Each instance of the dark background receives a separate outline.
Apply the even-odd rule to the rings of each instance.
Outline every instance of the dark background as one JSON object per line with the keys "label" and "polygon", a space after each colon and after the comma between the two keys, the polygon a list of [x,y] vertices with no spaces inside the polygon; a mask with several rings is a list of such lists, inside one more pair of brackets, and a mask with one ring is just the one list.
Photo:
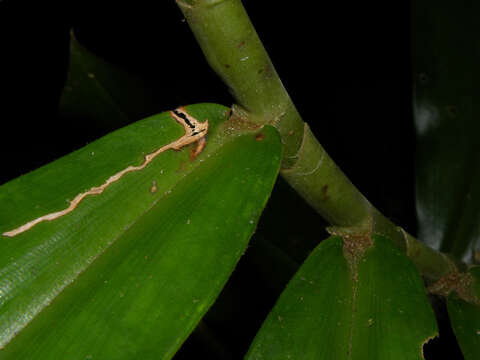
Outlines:
{"label": "dark background", "polygon": [[[412,112],[411,19],[409,1],[280,2],[244,0],[244,4],[277,70],[299,111],[326,149],[356,186],[388,217],[415,235],[414,170],[415,143]],[[46,2],[0,0],[0,143],[1,166],[0,184],[62,156],[103,135],[89,130],[88,123],[82,129],[57,117],[57,106],[68,68],[69,29],[75,27],[78,40],[104,59],[122,66],[148,80],[158,99],[158,113],[188,103],[213,102],[229,105],[234,102],[226,88],[208,66],[174,0],[122,2],[80,1]],[[287,241],[276,244],[287,252],[298,244],[302,236],[309,239],[308,245],[297,251],[296,260],[299,264],[317,242],[326,237],[322,223],[280,179],[250,247],[216,305],[204,320],[234,358],[240,358],[290,275],[269,289],[258,277],[255,256],[261,253],[258,237],[278,231],[278,219],[272,220],[276,210],[288,201],[290,205],[283,213]],[[176,358],[191,358],[192,354],[211,351],[199,335],[193,334]],[[453,349],[448,342],[434,340],[427,350],[433,355]],[[288,208],[302,211],[304,224],[291,223]],[[303,234],[294,234],[300,225],[305,229]],[[444,340],[452,336],[445,330]]]}

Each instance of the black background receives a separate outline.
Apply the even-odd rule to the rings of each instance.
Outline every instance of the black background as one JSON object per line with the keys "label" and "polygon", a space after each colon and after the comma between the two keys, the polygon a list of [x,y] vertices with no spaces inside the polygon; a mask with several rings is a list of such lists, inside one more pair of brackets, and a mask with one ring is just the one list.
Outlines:
{"label": "black background", "polygon": [[[414,172],[415,144],[412,111],[411,20],[409,1],[280,2],[245,0],[244,4],[277,70],[299,111],[326,149],[356,186],[385,214],[398,224],[415,234]],[[158,94],[158,113],[188,103],[214,102],[230,105],[233,101],[226,88],[208,66],[174,0],[122,2],[80,1],[46,2],[0,0],[0,89],[0,151],[1,159],[0,184],[53,160],[103,135],[89,132],[87,123],[83,132],[72,132],[72,125],[61,121],[56,114],[60,94],[65,80],[68,63],[69,29],[74,25],[79,41],[104,58],[148,79]],[[213,329],[237,359],[247,349],[252,337],[278,294],[263,294],[261,283],[255,283],[255,273],[247,266],[248,251],[229,283],[230,294],[242,294],[242,310],[225,317],[234,323]],[[176,358],[189,358],[203,349],[200,341],[193,335]],[[428,348],[432,355],[453,349],[448,342],[435,340]],[[273,224],[267,218],[260,226],[259,231],[268,231]],[[281,201],[274,193],[267,211]],[[287,193],[296,206],[303,206],[293,193]],[[326,234],[319,229],[314,236],[320,240]],[[279,183],[280,191],[288,191],[284,183]],[[245,295],[252,288],[255,296]],[[450,336],[445,330],[445,340]]]}

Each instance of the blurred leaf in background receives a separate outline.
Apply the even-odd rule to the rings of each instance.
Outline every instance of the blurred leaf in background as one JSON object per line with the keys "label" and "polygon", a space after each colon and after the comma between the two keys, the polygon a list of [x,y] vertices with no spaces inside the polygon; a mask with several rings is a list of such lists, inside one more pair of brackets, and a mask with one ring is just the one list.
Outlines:
{"label": "blurred leaf in background", "polygon": [[106,133],[137,120],[158,112],[158,105],[155,106],[154,91],[150,89],[148,84],[137,75],[129,72],[117,65],[107,62],[90,51],[78,42],[72,29],[70,40],[70,50],[68,75],[60,101],[59,108],[59,115],[62,120],[68,122],[82,130],[91,134]]}
{"label": "blurred leaf in background", "polygon": [[480,111],[478,99],[480,99],[480,70],[478,66],[480,59],[480,38],[474,34],[478,33],[476,14],[480,9],[476,3],[466,0],[462,4],[445,1],[437,2],[422,1],[414,3],[414,32],[413,36],[415,121],[418,142],[416,168],[417,210],[419,225],[419,238],[434,248],[447,252],[467,262],[479,261],[475,253],[480,251],[480,156],[480,142],[478,138],[480,131]]}
{"label": "blurred leaf in background", "polygon": [[[478,65],[480,60],[480,40],[478,36],[478,23],[476,15],[480,10],[479,4],[471,1],[452,2],[444,1],[415,1],[413,7],[414,115],[417,138],[416,183],[416,203],[420,239],[436,249],[449,253],[469,264],[480,262],[480,144],[478,136],[480,132],[479,109],[480,91],[480,70]],[[480,304],[467,303],[453,293],[448,297],[447,305],[450,322],[446,320],[440,322],[440,341],[442,341],[442,328],[452,327],[466,360],[478,359],[480,346]]]}

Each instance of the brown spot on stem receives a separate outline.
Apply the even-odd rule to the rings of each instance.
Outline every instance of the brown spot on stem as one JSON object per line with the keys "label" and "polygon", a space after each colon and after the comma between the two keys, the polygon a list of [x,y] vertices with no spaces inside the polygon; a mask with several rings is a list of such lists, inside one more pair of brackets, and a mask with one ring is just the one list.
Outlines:
{"label": "brown spot on stem", "polygon": [[323,185],[321,189],[322,196],[322,200],[324,201],[328,199],[328,185]]}
{"label": "brown spot on stem", "polygon": [[270,64],[266,64],[264,67],[263,75],[265,79],[268,79],[272,77],[274,73],[273,66]]}
{"label": "brown spot on stem", "polygon": [[257,142],[258,141],[262,141],[264,139],[264,135],[262,133],[258,133],[260,134],[257,134],[255,138]]}

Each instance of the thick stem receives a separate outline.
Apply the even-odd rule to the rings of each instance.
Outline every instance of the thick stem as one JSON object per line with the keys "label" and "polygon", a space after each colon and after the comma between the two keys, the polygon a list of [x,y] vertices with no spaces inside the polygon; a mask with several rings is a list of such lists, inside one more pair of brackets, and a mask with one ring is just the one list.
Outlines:
{"label": "thick stem", "polygon": [[297,160],[291,168],[282,170],[282,175],[297,192],[318,212],[332,225],[344,227],[370,227],[373,206],[368,201],[353,185],[337,166],[314,136],[307,124],[305,124],[302,144],[296,156]]}
{"label": "thick stem", "polygon": [[371,205],[368,201],[354,186],[332,160],[301,118],[279,78],[240,0],[176,0],[180,7],[205,55],[210,65],[228,86],[239,104],[232,107],[234,114],[260,124],[270,124],[275,126],[280,133],[284,144],[284,154],[282,175],[299,194],[319,213],[333,225],[332,232],[356,232],[362,234],[378,233],[387,236],[410,257],[416,266],[428,280],[434,281],[458,270],[454,263],[446,256],[426,246],[393,224]]}
{"label": "thick stem", "polygon": [[350,182],[325,151],[301,118],[281,82],[240,0],[194,0],[187,2],[177,1],[206,57],[211,66],[229,87],[241,107],[234,106],[232,111],[240,117],[247,117],[251,121],[263,124],[272,124],[280,131],[284,145],[284,154],[282,176],[304,197],[307,202],[333,225],[345,227],[368,225],[374,208]]}
{"label": "thick stem", "polygon": [[284,144],[284,154],[283,167],[289,167],[294,163],[296,154],[301,143],[303,132],[303,122],[284,87],[271,62],[240,0],[195,0],[187,2],[178,0],[177,2],[189,24],[210,65],[229,88],[239,105],[247,111],[251,121],[273,125],[280,131]]}

